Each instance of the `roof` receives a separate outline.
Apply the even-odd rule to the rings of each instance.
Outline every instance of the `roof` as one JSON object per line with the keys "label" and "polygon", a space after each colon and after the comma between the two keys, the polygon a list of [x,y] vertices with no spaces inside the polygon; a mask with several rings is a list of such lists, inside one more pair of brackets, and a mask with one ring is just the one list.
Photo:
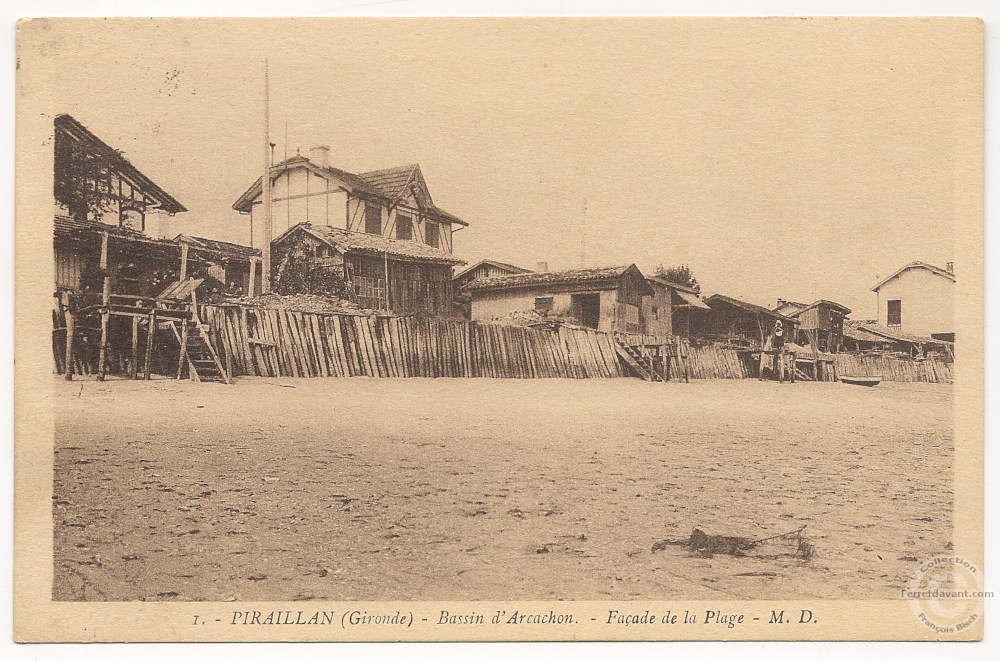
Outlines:
{"label": "roof", "polygon": [[695,295],[699,295],[699,291],[692,287],[671,281],[663,277],[654,275],[647,277],[647,280],[651,280],[663,285],[670,287],[672,289],[679,291],[684,291]]}
{"label": "roof", "polygon": [[91,235],[96,236],[105,232],[117,238],[132,241],[149,243],[172,244],[172,239],[157,239],[136,230],[93,220],[82,220],[62,215],[54,215],[54,237],[61,239],[83,238]]}
{"label": "roof", "polygon": [[399,258],[420,261],[429,261],[452,265],[464,265],[465,262],[442,250],[415,241],[394,239],[378,235],[352,231],[334,227],[313,225],[309,223],[300,223],[288,229],[273,241],[278,243],[298,230],[307,233],[343,254],[350,253],[361,253],[379,256],[387,254]]}
{"label": "roof", "polygon": [[715,294],[704,300],[710,307],[714,308],[716,303],[722,303],[745,310],[752,313],[765,315],[772,318],[786,321],[796,324],[800,323],[798,319],[781,314],[755,304],[719,294]]}
{"label": "roof", "polygon": [[682,299],[689,306],[695,308],[708,310],[712,308],[699,298],[697,294],[691,292],[686,289],[678,289],[673,292]]}
{"label": "roof", "polygon": [[919,261],[914,261],[902,267],[889,276],[883,279],[870,290],[876,292],[889,281],[896,278],[905,271],[912,269],[926,269],[932,273],[947,278],[953,282],[957,281],[955,275],[947,270]]}
{"label": "roof", "polygon": [[790,313],[788,315],[796,318],[808,310],[818,307],[828,307],[840,312],[844,315],[851,314],[851,309],[838,303],[824,299],[820,299],[808,305],[786,301],[782,306],[778,306],[776,310],[785,305],[792,305],[799,306],[800,309]]}
{"label": "roof", "polygon": [[171,214],[187,211],[185,207],[141,172],[116,150],[101,140],[78,121],[68,114],[61,114],[56,116],[54,122],[55,130],[76,139],[91,150],[108,160],[118,174],[132,183],[154,202],[156,207]]}
{"label": "roof", "polygon": [[511,271],[512,274],[523,273],[528,273],[532,270],[493,260],[484,259],[471,266],[454,276],[452,280],[457,280],[470,273],[481,266],[487,265]]}
{"label": "roof", "polygon": [[582,283],[613,283],[629,273],[633,273],[641,279],[646,288],[643,295],[652,295],[653,291],[638,268],[634,264],[627,266],[615,266],[536,273],[532,272],[474,280],[463,286],[464,291],[492,291],[531,287],[543,287],[547,285],[558,285]]}
{"label": "roof", "polygon": [[[850,323],[845,326],[845,336],[849,327],[853,331],[859,331],[872,335],[882,339],[876,341],[891,341],[915,344],[931,344],[940,345],[951,344],[949,342],[928,337],[904,333],[896,329],[892,329],[870,322],[864,322],[856,325]],[[863,337],[859,339],[871,341],[869,337]],[[852,334],[847,336],[854,337]]]}
{"label": "roof", "polygon": [[211,251],[227,254],[236,257],[247,259],[251,257],[261,257],[262,254],[260,249],[234,243],[180,234],[174,238],[174,242],[184,243]]}
{"label": "roof", "polygon": [[874,342],[879,343],[891,343],[892,340],[880,335],[868,331],[861,322],[856,322],[848,321],[843,328],[843,332],[844,336],[858,341]]}
{"label": "roof", "polygon": [[[300,154],[271,166],[272,181],[287,170],[303,167],[324,178],[335,178],[348,186],[351,194],[383,201],[391,205],[403,198],[410,189],[412,184],[417,184],[419,203],[422,211],[447,222],[467,226],[467,222],[435,205],[432,201],[418,164],[378,170],[357,174],[329,166],[321,166]],[[259,176],[255,181],[233,204],[233,208],[242,213],[249,213],[253,203],[262,193],[261,179]]]}

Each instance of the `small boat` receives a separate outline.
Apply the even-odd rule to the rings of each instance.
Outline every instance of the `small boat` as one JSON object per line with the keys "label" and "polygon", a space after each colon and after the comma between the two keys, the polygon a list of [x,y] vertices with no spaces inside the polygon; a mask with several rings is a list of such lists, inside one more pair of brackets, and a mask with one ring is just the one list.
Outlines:
{"label": "small boat", "polygon": [[869,387],[877,386],[881,381],[881,377],[869,376],[847,375],[840,375],[839,380],[844,383]]}

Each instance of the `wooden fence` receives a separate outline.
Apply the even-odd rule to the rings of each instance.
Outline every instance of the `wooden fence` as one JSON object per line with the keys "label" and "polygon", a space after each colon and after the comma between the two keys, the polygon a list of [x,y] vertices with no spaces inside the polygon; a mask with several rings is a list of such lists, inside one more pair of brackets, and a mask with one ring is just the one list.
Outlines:
{"label": "wooden fence", "polygon": [[[632,375],[619,359],[613,335],[592,330],[560,327],[557,331],[449,320],[297,312],[268,308],[206,305],[199,308],[200,317],[211,328],[213,343],[230,376],[342,377],[347,376],[404,377],[581,378],[612,378]],[[663,338],[620,333],[617,338],[626,344],[666,344],[672,356],[672,379],[683,374],[676,357],[680,355],[691,379],[756,379],[758,366],[749,353],[718,345],[697,347],[675,337]],[[885,381],[953,383],[952,364],[938,357],[920,361],[893,357],[835,354],[836,373],[882,377]],[[74,354],[75,374],[96,373],[97,347],[91,335],[101,329],[79,326]],[[173,375],[179,348],[168,332],[158,341],[154,372]],[[64,372],[65,323],[54,314],[53,350],[57,372]],[[113,372],[127,372],[128,352],[124,345],[109,350],[109,370]]]}
{"label": "wooden fence", "polygon": [[230,375],[313,377],[369,376],[376,377],[614,378],[623,375],[610,334],[590,330],[561,328],[557,332],[518,327],[480,324],[474,322],[344,314],[319,314],[237,306],[202,306],[201,319],[210,326],[219,356]]}
{"label": "wooden fence", "polygon": [[880,377],[885,381],[910,382],[953,383],[953,365],[937,357],[930,357],[923,361],[885,356],[870,356],[855,354],[834,354],[834,360],[838,376],[847,374]]}

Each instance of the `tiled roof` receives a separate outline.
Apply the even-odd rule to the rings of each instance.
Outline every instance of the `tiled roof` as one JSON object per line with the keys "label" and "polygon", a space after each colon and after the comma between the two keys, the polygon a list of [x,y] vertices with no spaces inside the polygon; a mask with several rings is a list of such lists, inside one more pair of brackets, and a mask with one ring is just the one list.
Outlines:
{"label": "tiled roof", "polygon": [[403,196],[407,191],[407,186],[414,178],[419,168],[415,163],[410,165],[402,166],[359,173],[359,177],[382,192],[382,194],[391,199]]}
{"label": "tiled roof", "polygon": [[953,282],[957,281],[955,275],[947,270],[919,261],[914,261],[902,267],[889,276],[883,279],[870,290],[873,291],[878,291],[884,284],[898,276],[905,271],[911,269],[925,269],[935,274],[947,278]]}
{"label": "tiled roof", "polygon": [[409,259],[424,261],[432,261],[454,265],[463,265],[465,262],[444,251],[416,241],[386,238],[380,235],[358,232],[327,226],[312,225],[308,223],[301,223],[294,226],[274,240],[278,242],[295,231],[300,230],[306,232],[342,253],[355,252],[380,256],[386,254]]}
{"label": "tiled roof", "polygon": [[177,242],[186,242],[190,245],[200,247],[207,250],[226,254],[247,259],[251,257],[261,257],[262,254],[260,249],[234,243],[180,234],[173,240]]}
{"label": "tiled roof", "polygon": [[[406,193],[408,184],[412,181],[419,180],[422,188],[427,189],[417,164],[355,174],[331,166],[323,167],[300,155],[291,158],[274,165],[271,170],[272,179],[276,179],[280,174],[295,167],[306,167],[321,176],[336,178],[349,186],[353,194],[380,199],[391,204]],[[241,195],[233,205],[233,209],[247,214],[251,209],[254,200],[262,194],[260,176],[256,181]],[[428,194],[425,201],[426,207],[422,210],[447,222],[468,226],[467,222],[433,204]]]}
{"label": "tiled roof", "polygon": [[512,274],[523,273],[528,273],[532,270],[505,263],[491,260],[482,260],[458,274],[452,279],[458,280],[483,265],[490,265],[499,268],[508,270],[512,272]]}
{"label": "tiled roof", "polygon": [[773,311],[758,305],[747,302],[720,294],[715,294],[705,299],[705,301],[710,307],[714,308],[716,303],[724,303],[750,312],[764,315],[772,318],[784,320],[796,324],[800,323],[799,320]]}
{"label": "tiled roof", "polygon": [[[824,299],[820,299],[808,305],[805,305],[786,301],[785,305],[795,305],[800,307],[800,309],[790,313],[790,316],[798,317],[799,316],[808,310],[818,307],[823,306],[831,308],[840,312],[844,315],[851,314],[851,309],[838,303]],[[778,310],[783,306],[779,306]]]}
{"label": "tiled roof", "polygon": [[[874,341],[892,341],[916,344],[928,344],[943,345],[949,343],[929,337],[921,336],[902,332],[896,329],[892,329],[870,322],[866,322],[859,324],[850,324],[845,325],[845,336],[854,337],[854,335],[848,335],[848,329],[855,333],[858,331],[872,335],[880,339]],[[872,341],[871,337],[854,338],[868,341]]]}
{"label": "tiled roof", "polygon": [[117,238],[134,241],[153,243],[174,243],[168,239],[157,239],[136,230],[92,220],[80,220],[69,216],[57,215],[54,218],[54,237],[61,238],[95,237],[104,232]]}
{"label": "tiled roof", "polygon": [[581,283],[589,283],[605,281],[615,281],[633,269],[642,280],[643,284],[650,288],[638,268],[634,264],[627,266],[613,266],[538,273],[533,272],[473,280],[462,287],[469,291],[499,290],[550,285]]}

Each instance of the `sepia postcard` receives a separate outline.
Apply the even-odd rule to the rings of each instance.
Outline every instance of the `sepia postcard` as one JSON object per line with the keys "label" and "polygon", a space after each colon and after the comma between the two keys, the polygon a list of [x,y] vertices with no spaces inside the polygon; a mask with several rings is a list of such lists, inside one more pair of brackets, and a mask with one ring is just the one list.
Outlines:
{"label": "sepia postcard", "polygon": [[983,125],[983,22],[977,18],[35,19],[20,21],[17,35],[15,499],[14,636],[23,641],[979,640],[983,626]]}

